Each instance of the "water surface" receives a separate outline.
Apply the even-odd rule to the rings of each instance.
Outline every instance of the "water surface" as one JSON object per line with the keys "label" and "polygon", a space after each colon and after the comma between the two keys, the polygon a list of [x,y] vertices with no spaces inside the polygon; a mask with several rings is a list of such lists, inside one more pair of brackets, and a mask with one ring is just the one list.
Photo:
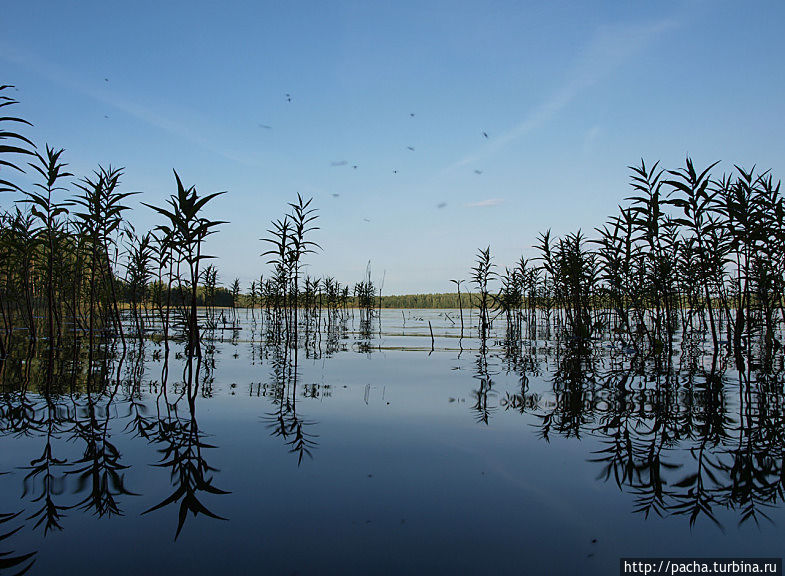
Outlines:
{"label": "water surface", "polygon": [[396,574],[400,573],[617,574],[620,556],[782,556],[783,544],[783,383],[781,358],[765,368],[747,366],[741,374],[732,360],[699,354],[700,343],[682,346],[670,363],[643,359],[613,342],[597,342],[589,355],[577,356],[539,332],[506,347],[501,324],[484,347],[468,324],[461,339],[458,311],[384,311],[369,327],[350,317],[343,329],[308,337],[296,352],[264,342],[264,327],[241,310],[238,330],[216,330],[205,343],[203,360],[188,362],[174,342],[168,357],[160,343],[111,347],[92,360],[100,376],[86,377],[84,350],[66,353],[50,369],[42,359],[18,353],[4,361],[0,386],[0,569],[5,573],[113,573]]}

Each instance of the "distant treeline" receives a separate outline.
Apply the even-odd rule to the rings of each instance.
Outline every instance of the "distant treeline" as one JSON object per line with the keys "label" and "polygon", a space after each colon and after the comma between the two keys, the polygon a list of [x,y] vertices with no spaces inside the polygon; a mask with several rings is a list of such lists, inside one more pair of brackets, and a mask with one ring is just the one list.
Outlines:
{"label": "distant treeline", "polygon": [[[379,303],[379,296],[375,297],[374,307],[388,309],[457,309],[462,307],[467,310],[476,306],[478,295],[474,293],[467,293],[461,292],[461,305],[459,306],[457,293],[447,293],[391,295],[381,297],[381,307]],[[197,291],[197,302],[199,306],[211,306],[219,308],[251,308],[251,295],[242,293],[235,297],[229,289],[222,287],[217,287],[211,296],[206,296],[206,289],[200,285]],[[595,296],[590,299],[593,308],[610,309],[613,303],[608,297]],[[346,303],[347,308],[361,308],[357,296],[348,296]],[[531,304],[537,309],[547,309],[547,302],[540,298],[533,298]],[[266,308],[265,301],[257,298],[252,307],[257,308]],[[184,298],[178,296],[175,291],[173,295],[173,304],[180,304]],[[124,303],[128,304],[131,300],[123,298]],[[654,306],[653,302],[647,302],[648,306]],[[125,294],[124,290],[120,293]]]}
{"label": "distant treeline", "polygon": [[[458,294],[454,292],[452,293],[418,294],[397,295],[381,296],[381,308],[412,308],[435,309],[455,309],[459,308]],[[463,307],[467,308],[471,307],[474,297],[470,294],[461,292],[461,302]]]}
{"label": "distant treeline", "polygon": [[[401,308],[408,309],[459,309],[458,293],[436,293],[434,294],[415,294],[382,296],[380,305],[378,295],[375,299],[375,307],[391,309]],[[219,288],[220,294],[216,294],[215,305],[219,307],[232,305],[232,293],[225,289]],[[470,308],[473,303],[472,294],[461,292],[461,303],[464,308]],[[237,302],[237,307],[250,307],[250,296],[246,294],[241,294]],[[357,296],[348,296],[347,303],[347,308],[361,308]],[[256,307],[265,307],[263,300],[261,306],[257,299]],[[202,301],[202,291],[199,291],[200,304]]]}

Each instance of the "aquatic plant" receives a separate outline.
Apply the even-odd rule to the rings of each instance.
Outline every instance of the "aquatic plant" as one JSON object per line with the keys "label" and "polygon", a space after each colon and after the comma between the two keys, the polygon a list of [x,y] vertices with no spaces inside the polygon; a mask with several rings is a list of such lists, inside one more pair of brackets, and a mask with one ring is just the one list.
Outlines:
{"label": "aquatic plant", "polygon": [[167,218],[168,223],[157,227],[159,231],[167,238],[179,262],[183,262],[187,268],[187,276],[178,275],[181,289],[188,295],[188,305],[184,310],[188,341],[187,354],[201,356],[200,335],[197,314],[197,293],[201,263],[213,257],[202,252],[204,240],[214,232],[216,227],[227,222],[218,220],[211,220],[203,217],[199,214],[209,201],[225,193],[220,191],[199,198],[195,186],[185,188],[178,174],[174,171],[177,184],[177,194],[171,195],[166,208],[143,204]]}
{"label": "aquatic plant", "polygon": [[476,263],[472,270],[472,281],[477,288],[476,303],[479,313],[479,323],[480,337],[484,341],[490,326],[489,311],[493,302],[493,297],[491,293],[489,284],[498,276],[493,270],[496,264],[493,264],[490,252],[490,246],[483,250],[478,250],[476,257]]}
{"label": "aquatic plant", "polygon": [[[11,159],[16,155],[34,155],[35,146],[33,142],[18,132],[5,126],[7,124],[33,126],[29,121],[19,117],[4,115],[0,120],[0,167],[10,168],[18,172],[25,172],[18,164],[18,161]],[[19,102],[3,92],[15,87],[11,85],[0,85],[0,109],[15,105]],[[18,185],[3,176],[0,180],[0,192],[6,192],[21,191]],[[10,141],[10,144],[3,141]]]}

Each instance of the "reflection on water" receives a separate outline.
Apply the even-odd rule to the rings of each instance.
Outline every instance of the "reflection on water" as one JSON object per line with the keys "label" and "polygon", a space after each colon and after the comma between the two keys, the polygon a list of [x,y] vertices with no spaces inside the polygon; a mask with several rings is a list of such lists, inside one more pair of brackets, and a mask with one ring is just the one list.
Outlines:
{"label": "reflection on water", "polygon": [[[264,395],[269,397],[274,407],[272,411],[266,414],[264,418],[271,435],[279,438],[290,448],[290,452],[297,455],[297,463],[301,464],[304,456],[312,457],[312,452],[317,445],[317,434],[309,432],[315,423],[304,418],[297,413],[298,382],[298,354],[295,348],[293,355],[293,360],[289,360],[289,350],[278,346],[273,346],[269,351],[268,361],[271,365],[270,384],[265,388]],[[315,398],[318,394],[317,386],[313,385],[309,388],[304,386],[302,393],[305,397]]]}
{"label": "reflection on water", "polygon": [[175,398],[171,401],[166,393],[168,372],[166,359],[161,376],[161,393],[156,399],[156,417],[154,422],[143,424],[148,440],[156,445],[161,458],[156,465],[169,470],[173,492],[157,504],[145,510],[145,514],[179,502],[176,539],[182,529],[189,511],[194,517],[201,513],[216,519],[223,519],[209,510],[200,499],[203,493],[217,495],[228,493],[213,485],[212,473],[218,471],[207,463],[206,457],[210,448],[215,448],[204,441],[205,434],[200,430],[196,415],[196,405],[198,396],[207,397],[211,395],[212,374],[208,355],[208,362],[201,377],[202,365],[201,358],[187,357],[181,382],[173,386]]}
{"label": "reflection on water", "polygon": [[[785,445],[783,356],[738,358],[703,354],[700,334],[685,334],[673,356],[640,357],[630,346],[607,339],[574,349],[549,339],[551,325],[495,332],[482,342],[462,330],[453,312],[394,311],[357,321],[347,314],[305,318],[297,342],[290,341],[255,313],[205,335],[203,358],[194,358],[152,342],[123,349],[118,342],[104,341],[92,351],[79,341],[43,357],[20,338],[0,367],[0,435],[3,447],[0,474],[0,571],[11,573],[73,565],[65,537],[73,525],[83,538],[97,538],[108,525],[154,537],[150,549],[170,550],[182,538],[243,539],[257,528],[279,551],[275,569],[290,570],[292,553],[307,566],[335,567],[307,526],[319,526],[333,537],[366,547],[347,571],[366,569],[391,541],[407,547],[427,566],[452,566],[442,555],[452,549],[458,566],[474,565],[505,572],[515,565],[499,559],[485,565],[455,540],[424,548],[419,541],[432,521],[445,525],[445,534],[462,534],[465,525],[494,526],[538,539],[545,550],[559,550],[559,535],[542,530],[547,522],[562,522],[565,537],[584,533],[579,509],[564,511],[556,503],[561,497],[576,507],[597,505],[619,529],[609,532],[621,547],[606,551],[605,563],[580,569],[600,573],[620,557],[647,549],[639,542],[646,530],[685,524],[688,541],[703,554],[766,550],[782,524]],[[466,502],[475,495],[511,503],[491,517]],[[252,546],[228,562],[248,568]],[[724,530],[739,549],[711,541]],[[379,517],[375,533],[357,533],[357,526],[373,526],[373,513]],[[573,569],[582,553],[558,560]],[[299,529],[308,552],[288,536]],[[411,567],[403,556],[389,566]]]}
{"label": "reflection on water", "polygon": [[750,374],[741,374],[741,381],[733,381],[724,360],[712,358],[708,367],[691,361],[686,365],[660,364],[635,358],[625,359],[610,353],[579,357],[568,355],[556,358],[551,374],[551,400],[545,401],[523,390],[505,405],[530,410],[539,417],[538,432],[546,441],[554,434],[577,438],[588,433],[599,440],[601,448],[594,450],[589,460],[599,467],[598,478],[634,495],[634,511],[647,517],[651,514],[685,516],[692,527],[701,516],[720,526],[714,508],[728,508],[737,512],[739,523],[770,520],[767,511],[780,503],[783,495],[784,414],[782,404],[782,374],[755,375],[755,381],[750,381]]}

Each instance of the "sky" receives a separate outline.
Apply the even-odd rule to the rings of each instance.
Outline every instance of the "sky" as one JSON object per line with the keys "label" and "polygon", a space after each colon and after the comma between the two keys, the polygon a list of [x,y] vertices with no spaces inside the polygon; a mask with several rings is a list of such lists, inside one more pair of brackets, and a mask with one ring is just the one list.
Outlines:
{"label": "sky", "polygon": [[[124,167],[121,191],[137,191],[129,218],[140,232],[162,223],[142,202],[160,204],[177,191],[173,171],[201,193],[228,191],[208,204],[206,216],[230,222],[206,242],[225,286],[238,276],[244,287],[270,269],[261,255],[271,221],[282,218],[299,193],[318,209],[318,228],[311,237],[322,249],[306,257],[308,275],[333,277],[350,286],[362,279],[369,261],[374,281],[388,294],[453,291],[450,279],[467,278],[477,250],[489,246],[499,269],[534,256],[537,236],[549,228],[555,236],[601,226],[631,192],[628,167],[644,160],[675,170],[689,154],[699,168],[720,160],[717,175],[738,165],[771,169],[777,179],[785,172],[785,66],[785,3],[752,1],[564,2],[359,1],[176,2],[37,1],[4,3],[0,17],[0,84],[12,84],[18,104],[8,111],[35,124],[23,132],[38,145],[61,148],[75,180],[108,165]],[[0,208],[9,208],[12,197],[0,195]]]}

